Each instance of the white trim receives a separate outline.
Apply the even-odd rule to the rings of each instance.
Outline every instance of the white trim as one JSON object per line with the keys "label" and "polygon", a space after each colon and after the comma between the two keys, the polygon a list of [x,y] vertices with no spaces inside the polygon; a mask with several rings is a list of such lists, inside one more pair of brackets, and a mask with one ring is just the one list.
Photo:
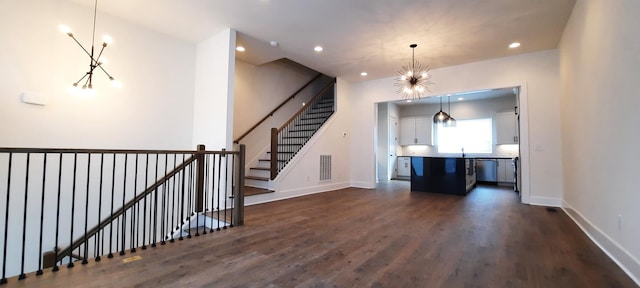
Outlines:
{"label": "white trim", "polygon": [[366,182],[360,181],[351,181],[350,183],[350,187],[360,188],[369,189],[375,189],[376,187],[375,183]]}
{"label": "white trim", "polygon": [[539,206],[557,207],[561,207],[562,201],[561,199],[556,198],[542,197],[538,197],[534,196],[529,198],[529,203],[527,204]]}
{"label": "white trim", "polygon": [[255,205],[269,202],[282,200],[304,196],[314,194],[327,192],[347,188],[349,187],[349,182],[342,182],[338,183],[334,183],[325,185],[319,185],[297,189],[290,190],[271,193],[262,194],[251,196],[245,197],[245,206]]}
{"label": "white trim", "polygon": [[640,261],[605,233],[583,216],[580,212],[576,210],[569,204],[563,200],[561,204],[564,211],[592,241],[630,277],[636,284],[640,286]]}

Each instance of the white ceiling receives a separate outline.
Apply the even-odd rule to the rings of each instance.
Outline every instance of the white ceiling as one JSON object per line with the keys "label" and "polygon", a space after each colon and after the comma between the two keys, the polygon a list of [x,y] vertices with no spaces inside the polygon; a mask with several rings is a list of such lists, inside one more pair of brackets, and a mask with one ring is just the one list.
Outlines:
{"label": "white ceiling", "polygon": [[[236,53],[239,59],[256,65],[282,58],[287,58],[323,73],[342,78],[352,82],[394,76],[399,68],[411,61],[410,44],[417,43],[416,60],[433,68],[455,65],[512,55],[556,48],[575,1],[576,0],[230,0],[103,0],[98,3],[98,10],[127,20],[189,42],[196,43],[218,33],[228,26],[238,31],[238,43],[246,47],[247,51]],[[93,7],[94,0],[68,0],[83,5]],[[506,46],[513,41],[522,42],[521,48],[510,49]],[[319,53],[312,51],[315,45],[323,45],[324,51]],[[280,46],[272,47],[269,41],[277,41]],[[359,76],[362,71],[369,73],[367,77]]]}

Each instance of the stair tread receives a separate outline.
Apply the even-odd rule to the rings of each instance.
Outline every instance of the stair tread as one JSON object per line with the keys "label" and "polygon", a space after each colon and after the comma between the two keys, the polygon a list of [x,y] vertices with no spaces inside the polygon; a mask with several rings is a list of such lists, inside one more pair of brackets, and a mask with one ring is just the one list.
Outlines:
{"label": "stair tread", "polygon": [[270,169],[271,168],[259,167],[252,167],[249,169],[258,170],[264,170],[269,171]]}
{"label": "stair tread", "polygon": [[264,194],[270,193],[274,193],[275,191],[267,189],[255,187],[247,186],[245,186],[244,189],[244,196],[250,196]]}
{"label": "stair tread", "polygon": [[244,177],[247,179],[258,180],[266,181],[269,181],[270,179],[269,177],[265,177],[255,176],[248,175]]}

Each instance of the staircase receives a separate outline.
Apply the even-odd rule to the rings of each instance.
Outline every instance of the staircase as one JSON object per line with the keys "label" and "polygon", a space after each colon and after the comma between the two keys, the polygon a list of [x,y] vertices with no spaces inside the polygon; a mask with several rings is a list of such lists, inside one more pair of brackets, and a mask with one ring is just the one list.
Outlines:
{"label": "staircase", "polygon": [[[250,167],[245,179],[245,185],[252,188],[245,189],[245,195],[248,196],[257,194],[273,192],[269,185],[271,180],[274,180],[277,175],[292,159],[333,114],[335,110],[335,93],[334,89],[335,79],[280,128],[272,128],[271,139],[271,150],[264,153],[255,166]],[[275,149],[276,153],[272,153]]]}

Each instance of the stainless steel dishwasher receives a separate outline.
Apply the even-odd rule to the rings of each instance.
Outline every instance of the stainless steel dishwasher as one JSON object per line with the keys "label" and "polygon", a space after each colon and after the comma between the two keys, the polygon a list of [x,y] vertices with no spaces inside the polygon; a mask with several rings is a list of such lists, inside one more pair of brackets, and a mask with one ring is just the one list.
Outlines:
{"label": "stainless steel dishwasher", "polygon": [[477,182],[490,182],[497,183],[497,160],[493,159],[477,159]]}

